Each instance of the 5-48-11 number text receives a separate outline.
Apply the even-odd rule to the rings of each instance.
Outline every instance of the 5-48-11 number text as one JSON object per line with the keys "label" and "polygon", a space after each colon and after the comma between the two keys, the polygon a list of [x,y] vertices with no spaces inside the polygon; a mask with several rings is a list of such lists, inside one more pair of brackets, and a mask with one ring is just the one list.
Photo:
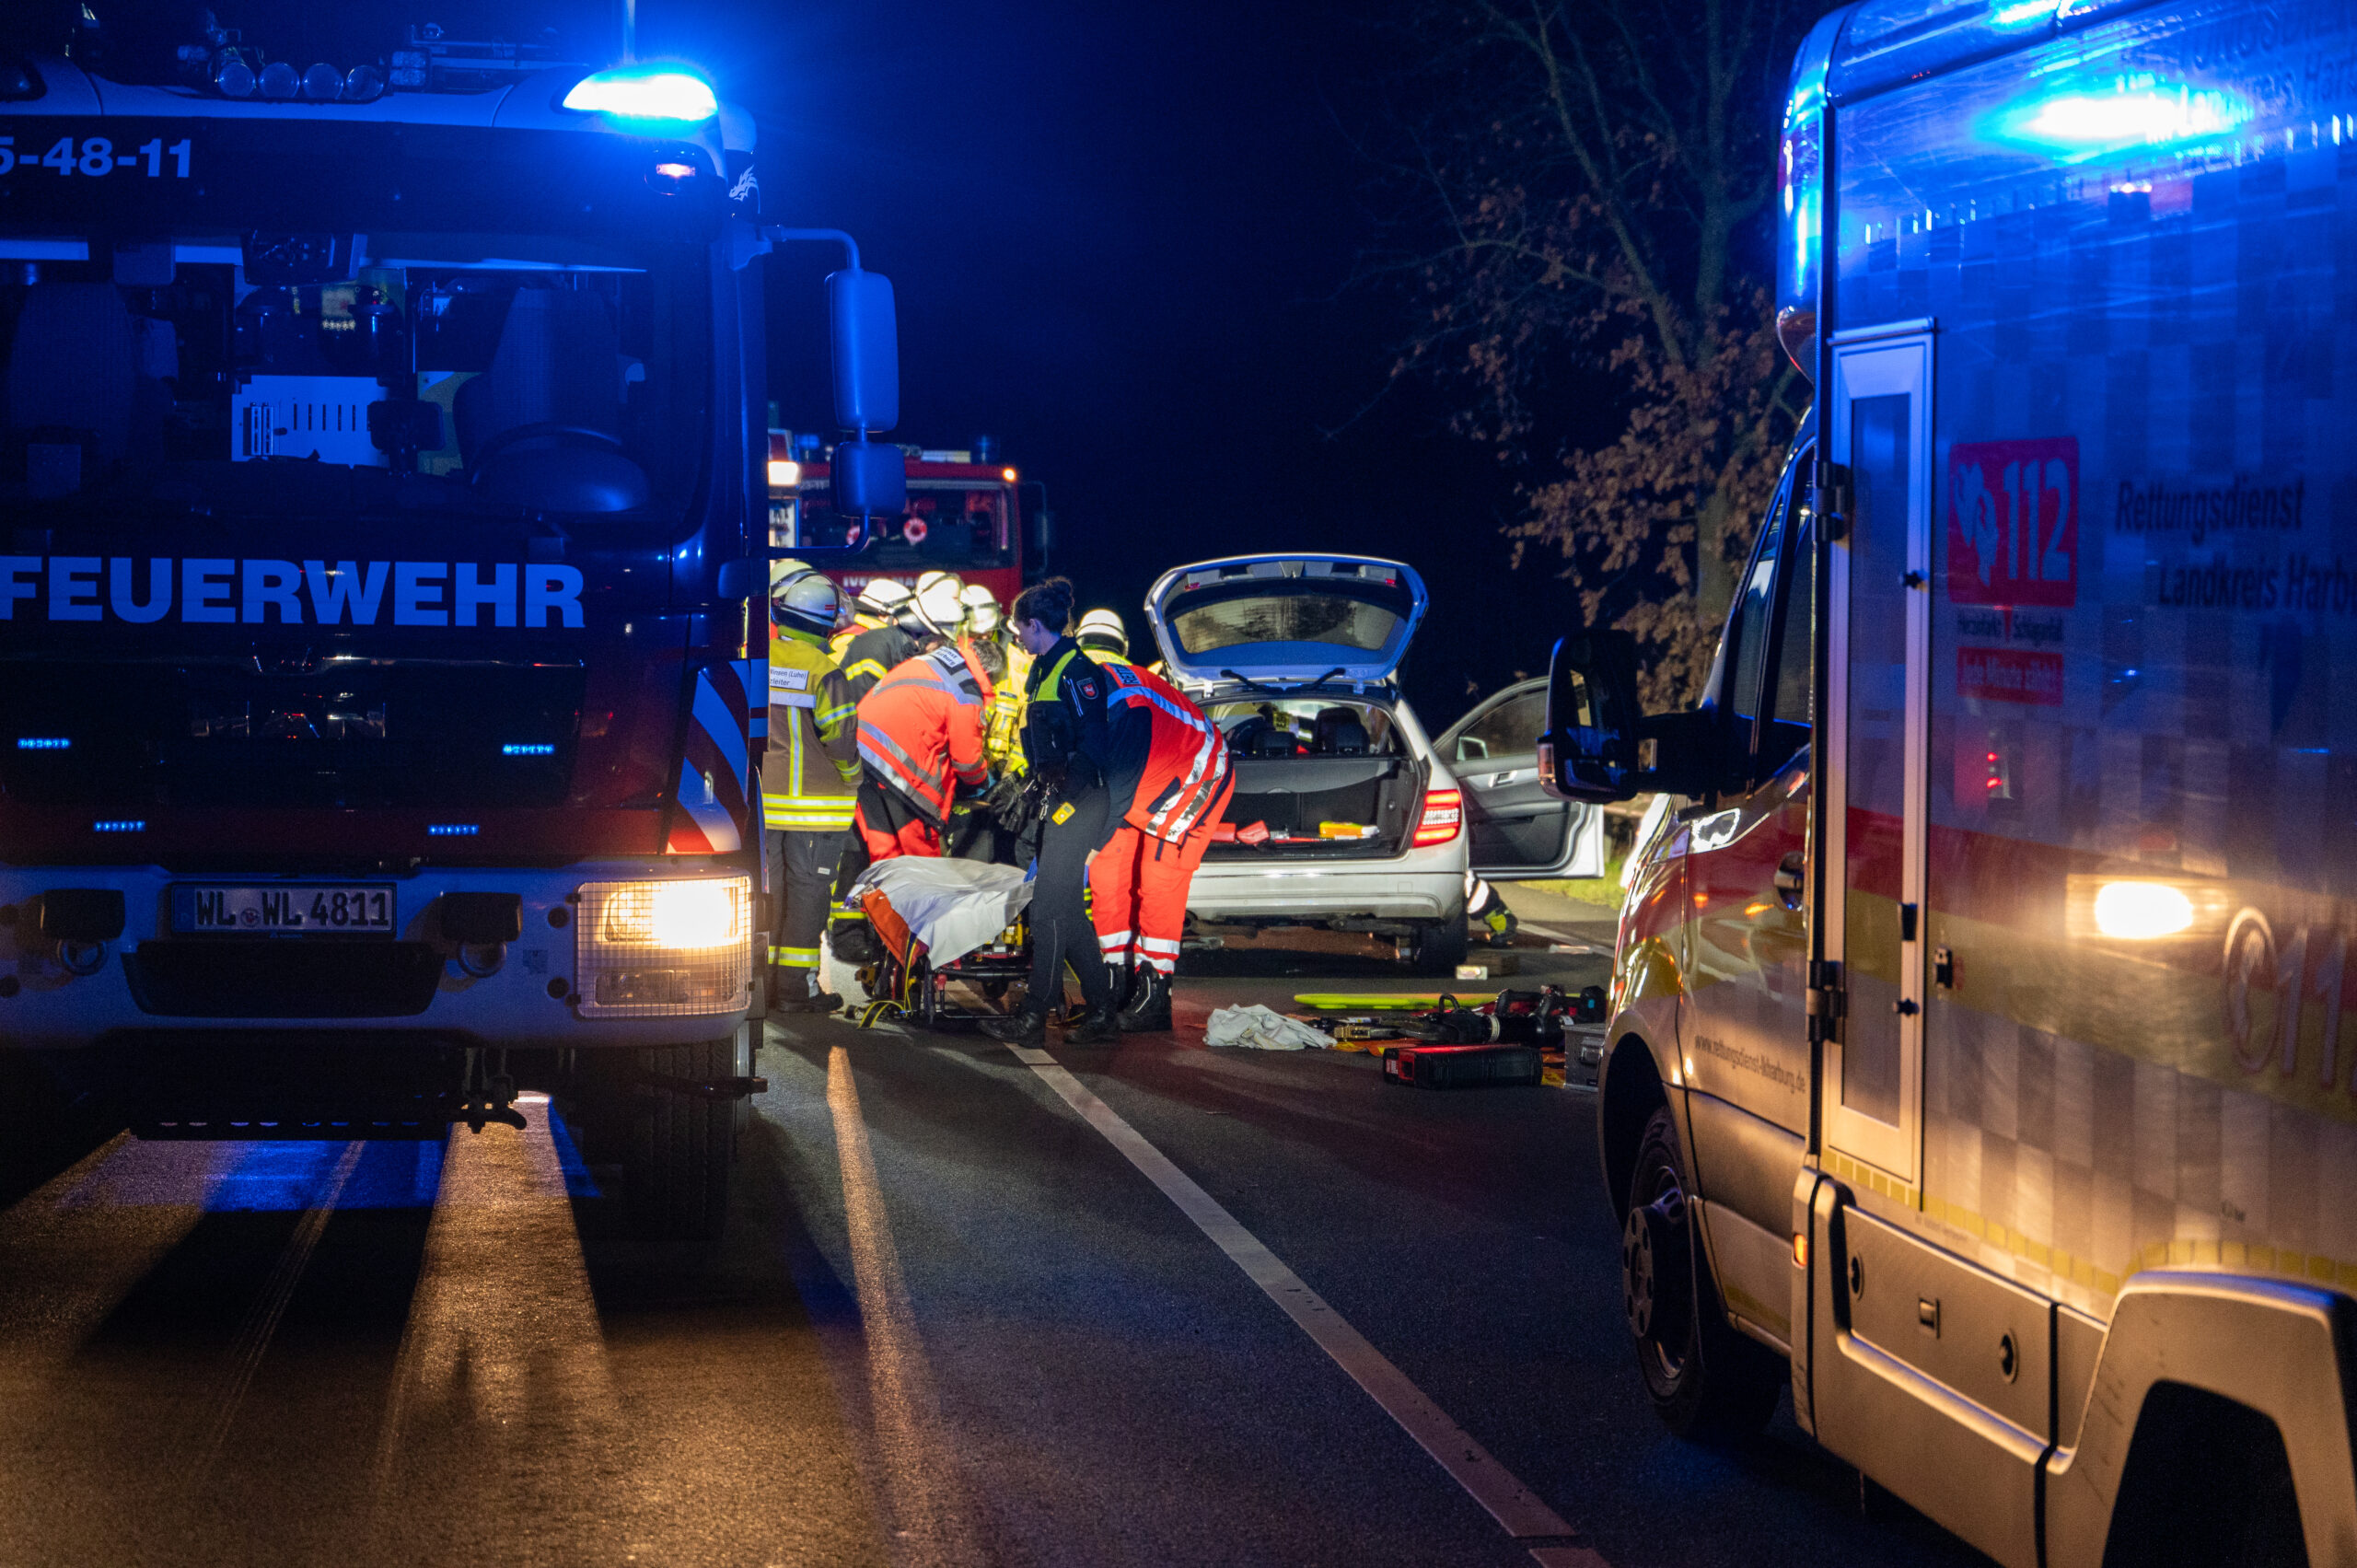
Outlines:
{"label": "5-48-11 number text", "polygon": [[192,144],[188,137],[168,145],[159,135],[134,149],[118,154],[111,140],[105,137],[59,137],[45,152],[36,155],[29,145],[20,153],[15,135],[0,135],[0,176],[52,170],[58,176],[101,176],[121,170],[141,170],[148,178],[190,178]]}

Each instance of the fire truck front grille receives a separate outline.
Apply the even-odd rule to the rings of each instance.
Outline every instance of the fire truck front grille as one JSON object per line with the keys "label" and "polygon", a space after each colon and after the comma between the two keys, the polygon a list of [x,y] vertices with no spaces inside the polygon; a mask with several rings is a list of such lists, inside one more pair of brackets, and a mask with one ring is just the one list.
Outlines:
{"label": "fire truck front grille", "polygon": [[414,1016],[427,1010],[443,973],[443,958],[431,945],[407,941],[258,940],[145,941],[122,960],[134,1004],[150,1016],[189,1017],[344,1018]]}
{"label": "fire truck front grille", "polygon": [[126,810],[171,807],[499,808],[562,806],[570,793],[586,672],[579,664],[300,657],[266,669],[256,659],[176,663],[29,660],[0,668],[0,791],[29,805]]}

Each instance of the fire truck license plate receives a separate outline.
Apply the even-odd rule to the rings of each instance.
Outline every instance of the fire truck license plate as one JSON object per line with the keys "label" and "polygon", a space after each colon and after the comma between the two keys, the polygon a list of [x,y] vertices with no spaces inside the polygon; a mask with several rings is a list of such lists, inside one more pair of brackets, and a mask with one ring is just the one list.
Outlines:
{"label": "fire truck license plate", "polygon": [[362,933],[392,934],[396,929],[396,898],[391,887],[359,885],[286,885],[262,886],[178,885],[173,888],[174,930],[183,934],[216,933],[329,935]]}

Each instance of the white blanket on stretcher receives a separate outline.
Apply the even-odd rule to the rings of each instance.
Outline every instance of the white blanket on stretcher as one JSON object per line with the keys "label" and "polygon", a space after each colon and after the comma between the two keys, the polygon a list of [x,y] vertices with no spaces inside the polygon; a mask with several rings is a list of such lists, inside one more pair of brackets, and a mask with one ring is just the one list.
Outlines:
{"label": "white blanket on stretcher", "polygon": [[968,860],[900,855],[874,864],[854,883],[845,902],[855,909],[867,890],[881,890],[915,939],[923,944],[935,970],[990,943],[1016,921],[1031,900],[1032,886],[1019,868]]}

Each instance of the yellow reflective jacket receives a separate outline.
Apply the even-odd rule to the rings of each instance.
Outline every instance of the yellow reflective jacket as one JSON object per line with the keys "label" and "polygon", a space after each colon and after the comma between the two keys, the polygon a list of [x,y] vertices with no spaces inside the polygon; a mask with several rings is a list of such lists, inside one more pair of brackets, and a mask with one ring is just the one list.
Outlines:
{"label": "yellow reflective jacket", "polygon": [[774,634],[769,647],[769,727],[762,772],[764,826],[772,830],[836,831],[852,828],[862,771],[857,753],[856,705],[842,671],[825,645],[813,636],[788,631]]}
{"label": "yellow reflective jacket", "polygon": [[1008,665],[1005,677],[996,683],[986,729],[986,752],[993,765],[1004,772],[1021,772],[1027,766],[1021,738],[1027,708],[1026,685],[1033,658],[1019,644],[1010,642],[1004,645]]}

